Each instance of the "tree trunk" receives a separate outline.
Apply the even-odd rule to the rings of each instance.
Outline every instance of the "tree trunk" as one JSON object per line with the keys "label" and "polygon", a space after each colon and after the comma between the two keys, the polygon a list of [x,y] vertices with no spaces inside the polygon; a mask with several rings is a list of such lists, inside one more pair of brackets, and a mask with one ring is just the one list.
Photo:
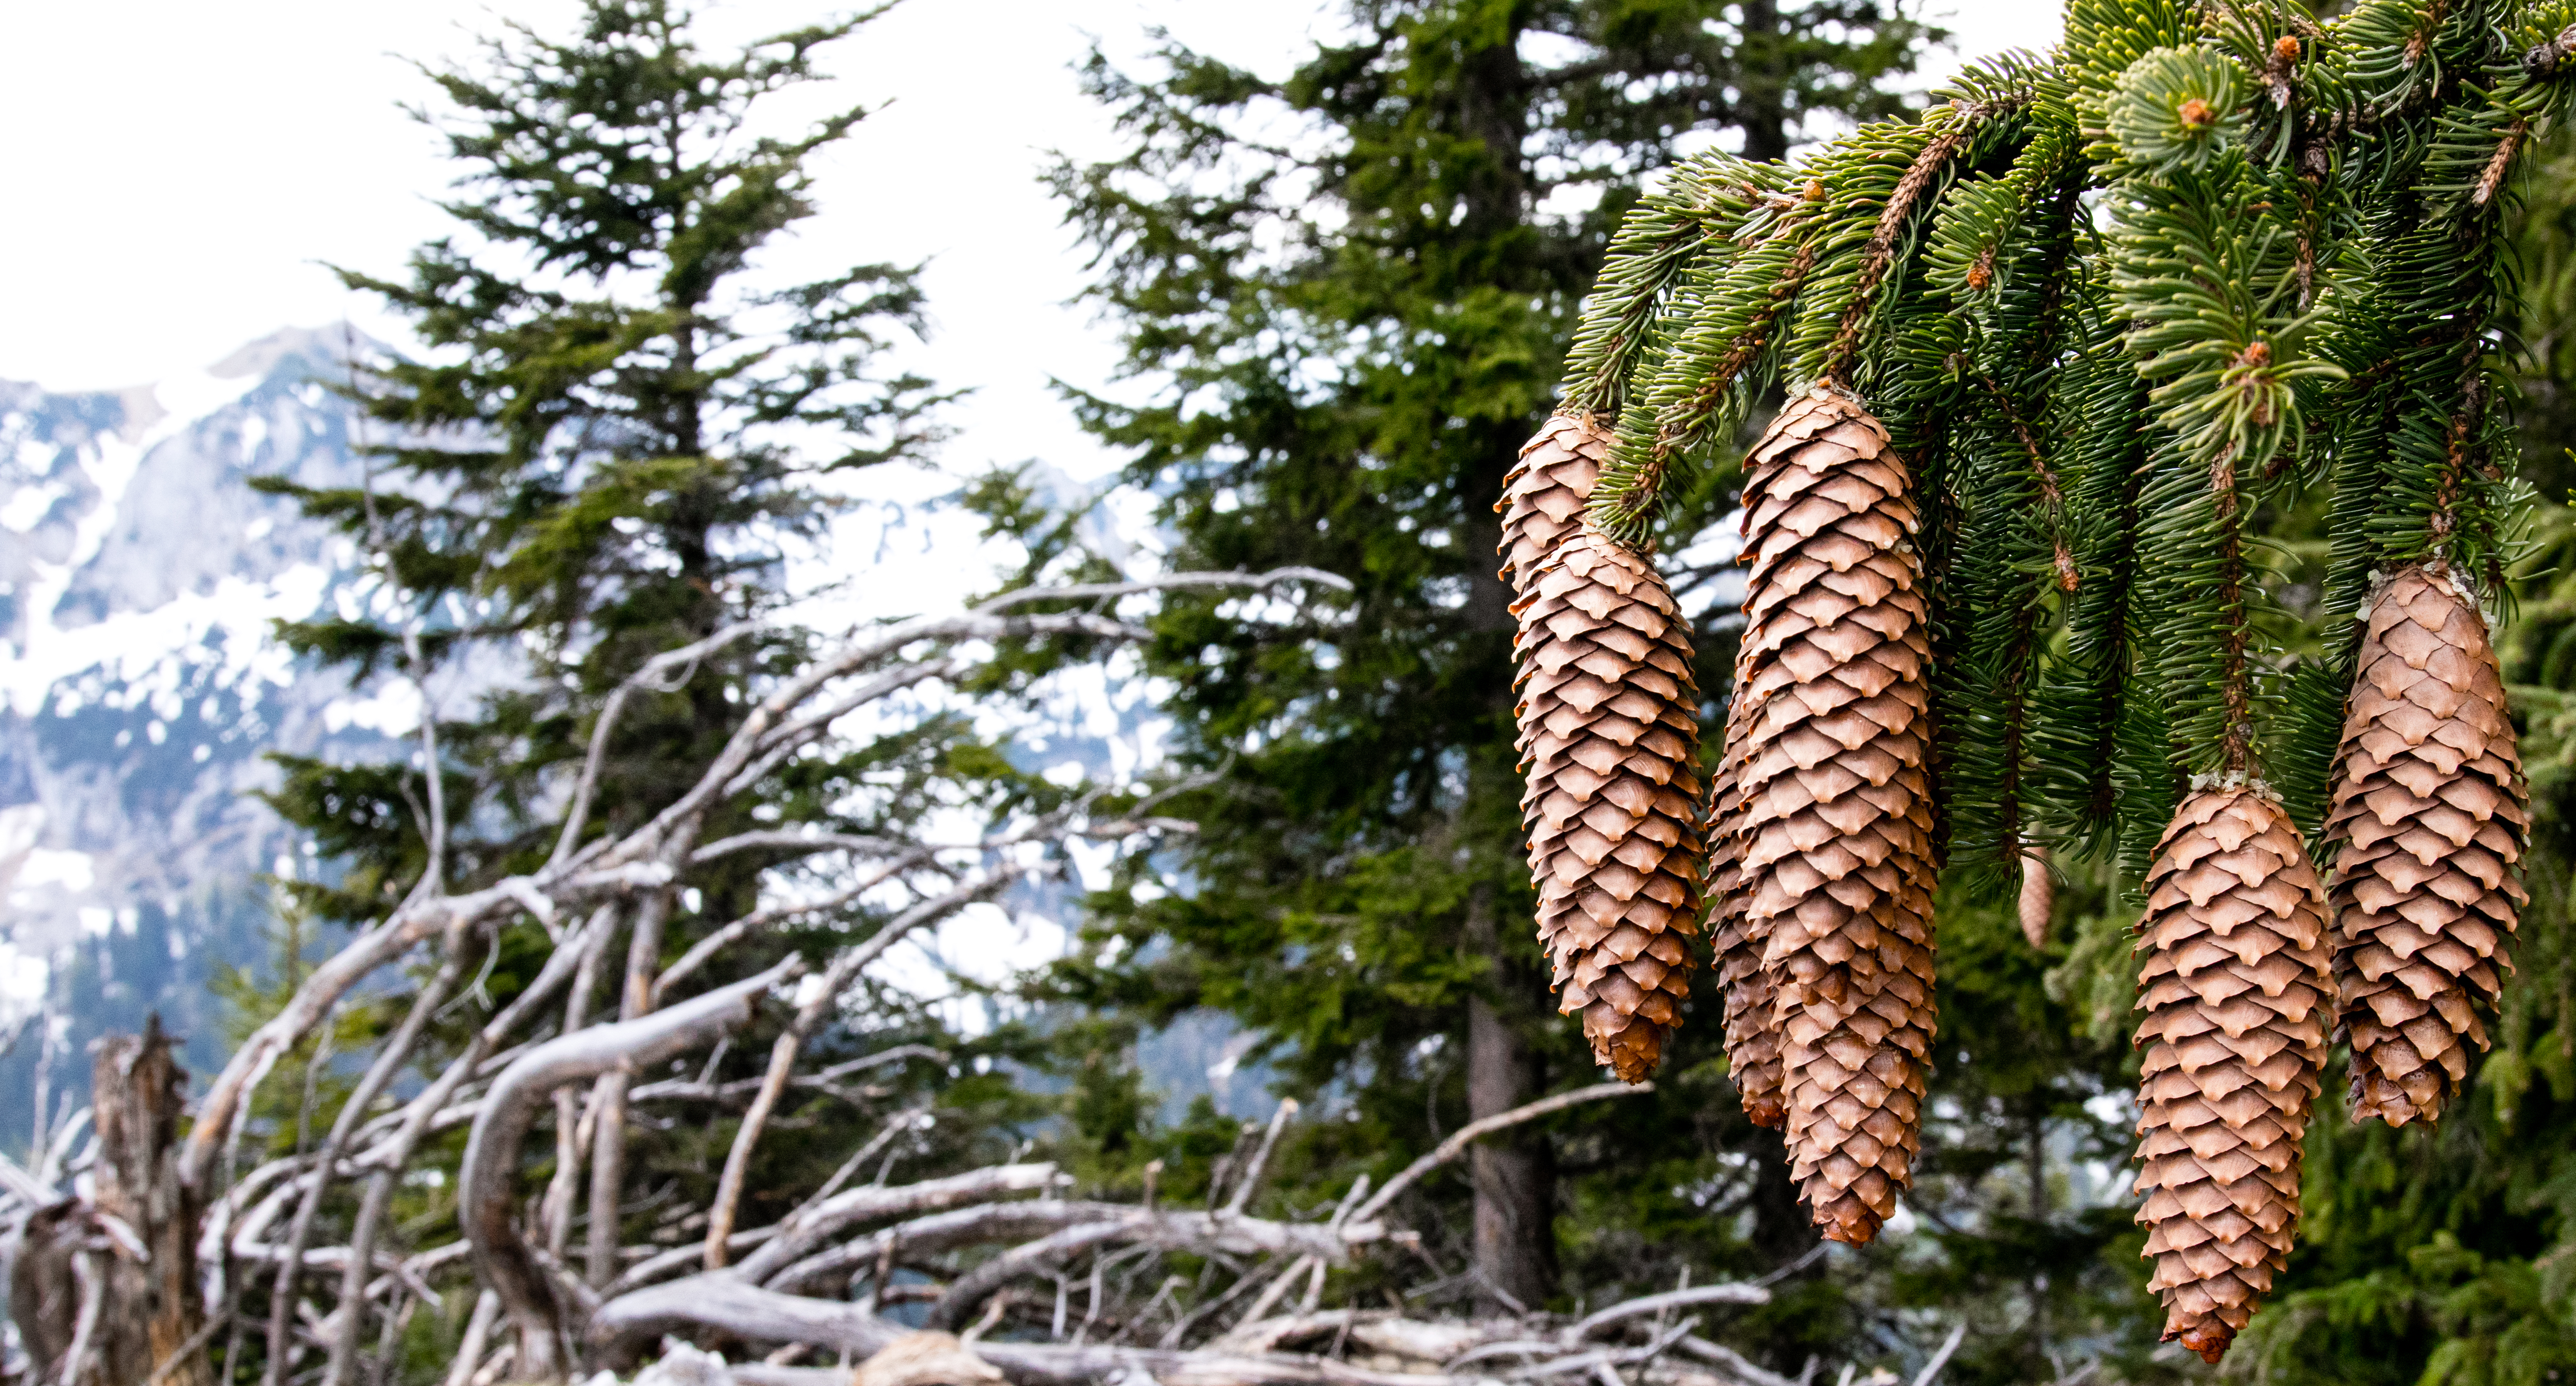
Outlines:
{"label": "tree trunk", "polygon": [[[138,1386],[185,1348],[188,1357],[163,1380],[176,1386],[212,1386],[214,1377],[197,1332],[205,1325],[195,1258],[201,1208],[196,1195],[178,1178],[178,1125],[188,1081],[155,1014],[141,1036],[109,1036],[97,1045],[93,1079],[94,1123],[99,1150],[93,1199],[68,1198],[31,1216],[11,1276],[12,1314],[44,1380],[61,1380],[66,1357],[78,1354],[77,1386]],[[127,1230],[140,1242],[141,1260],[121,1234]]]}
{"label": "tree trunk", "polygon": [[[1556,1271],[1552,1222],[1554,1182],[1552,1150],[1544,1133],[1523,1129],[1476,1144],[1469,1156],[1473,1192],[1472,1245],[1481,1308],[1531,1310],[1542,1308],[1553,1292]],[[1489,1000],[1479,994],[1468,1002],[1467,1091],[1470,1120],[1496,1115],[1536,1099],[1545,1087],[1544,1067],[1520,1034]],[[1509,966],[1499,947],[1495,888],[1485,881],[1471,891],[1467,927],[1469,949],[1495,961],[1504,985],[1526,987],[1525,969]]]}
{"label": "tree trunk", "polygon": [[1784,159],[1790,143],[1785,95],[1788,76],[1786,47],[1777,0],[1744,0],[1738,54],[1739,119],[1744,138],[1743,157],[1757,162]]}

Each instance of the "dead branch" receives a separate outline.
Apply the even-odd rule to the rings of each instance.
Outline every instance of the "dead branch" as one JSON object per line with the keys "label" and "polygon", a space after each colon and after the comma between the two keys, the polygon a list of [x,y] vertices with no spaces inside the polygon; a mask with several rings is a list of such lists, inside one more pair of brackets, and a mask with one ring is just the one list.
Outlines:
{"label": "dead branch", "polygon": [[1912,1386],[1933,1386],[1943,1369],[1962,1343],[1967,1329],[1966,1322],[1956,1325],[1924,1367],[1913,1380]]}
{"label": "dead branch", "polygon": [[1760,1304],[1768,1302],[1771,1297],[1767,1290],[1756,1285],[1727,1283],[1687,1288],[1632,1299],[1591,1314],[1567,1330],[1565,1336],[1570,1341],[1579,1341],[1614,1323],[1639,1315],[1658,1314],[1677,1308],[1711,1303]]}
{"label": "dead branch", "polygon": [[[592,1322],[595,1342],[639,1341],[655,1333],[713,1327],[754,1342],[808,1344],[864,1357],[881,1350],[906,1331],[859,1306],[783,1294],[719,1277],[700,1277],[647,1290],[604,1306]],[[1320,1358],[1119,1347],[1020,1344],[988,1341],[977,1342],[974,1351],[1020,1386],[1080,1386],[1138,1372],[1166,1386],[1215,1386],[1223,1382],[1252,1386],[1303,1386],[1307,1383],[1341,1383],[1345,1386],[1443,1386],[1475,1380],[1435,1374],[1374,1371]]]}
{"label": "dead branch", "polygon": [[1374,1221],[1335,1228],[1322,1224],[1296,1224],[1199,1212],[1177,1212],[1107,1203],[1035,1200],[1023,1203],[990,1205],[917,1219],[789,1264],[765,1280],[774,1287],[795,1287],[872,1262],[894,1246],[913,1252],[1045,1236],[1087,1223],[1119,1223],[1128,1234],[1115,1240],[1169,1248],[1240,1255],[1281,1254],[1312,1255],[1319,1263],[1346,1264],[1352,1247],[1385,1238],[1389,1230]]}
{"label": "dead branch", "polygon": [[559,868],[571,857],[584,829],[611,733],[629,698],[637,691],[672,692],[685,685],[700,659],[763,627],[761,621],[730,625],[695,643],[659,654],[643,664],[614,690],[599,714],[549,867]]}
{"label": "dead branch", "polygon": [[313,1176],[290,1226],[272,1288],[265,1386],[275,1386],[284,1379],[290,1355],[287,1330],[313,1225],[335,1169],[367,1109],[407,1059],[432,1014],[462,977],[466,960],[463,949],[452,945],[439,971],[422,988],[397,1030],[383,1045],[340,1110],[314,1163]]}
{"label": "dead branch", "polygon": [[704,1241],[704,1260],[707,1270],[722,1269],[752,1151],[787,1083],[801,1046],[863,967],[909,934],[946,918],[973,904],[989,900],[1020,878],[1019,872],[995,872],[984,880],[933,899],[921,901],[881,926],[868,940],[844,952],[808,990],[792,1022],[775,1041],[767,1070],[752,1106],[739,1127],[720,1177]]}
{"label": "dead branch", "polygon": [[[836,1232],[868,1222],[951,1208],[996,1196],[1045,1189],[1055,1181],[1057,1168],[1052,1162],[988,1167],[957,1176],[892,1187],[861,1187],[830,1196],[784,1221],[777,1237],[733,1269],[734,1276],[759,1285]],[[1035,1205],[988,1205],[1002,1207]]]}
{"label": "dead branch", "polygon": [[801,972],[801,962],[792,957],[762,973],[644,1019],[593,1028],[540,1045],[514,1063],[496,1080],[469,1138],[458,1190],[460,1220],[473,1244],[476,1267],[501,1297],[517,1333],[518,1370],[534,1380],[549,1380],[562,1373],[560,1331],[553,1289],[519,1233],[513,1213],[512,1189],[520,1146],[534,1121],[539,1102],[563,1084],[661,1062],[748,1020],[763,993]]}
{"label": "dead branch", "polygon": [[1613,1082],[1557,1094],[1473,1122],[1459,1129],[1430,1152],[1406,1166],[1361,1207],[1354,1216],[1363,1222],[1385,1208],[1405,1189],[1439,1166],[1455,1160],[1479,1138],[1584,1102],[1653,1092],[1652,1082],[1631,1085]]}

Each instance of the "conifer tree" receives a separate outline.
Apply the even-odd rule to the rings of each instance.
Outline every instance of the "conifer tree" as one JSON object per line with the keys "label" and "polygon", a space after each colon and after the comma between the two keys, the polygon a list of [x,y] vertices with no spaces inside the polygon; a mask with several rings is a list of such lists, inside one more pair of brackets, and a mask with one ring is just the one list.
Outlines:
{"label": "conifer tree", "polygon": [[[282,629],[293,649],[423,694],[423,724],[411,759],[355,766],[289,759],[275,803],[339,868],[337,879],[295,886],[318,917],[364,927],[410,898],[466,890],[568,859],[588,842],[633,830],[690,787],[809,639],[781,619],[786,547],[815,533],[840,503],[832,477],[923,456],[939,397],[925,381],[884,369],[884,348],[921,327],[921,294],[911,268],[864,263],[817,282],[780,284],[762,257],[816,212],[813,165],[867,114],[856,104],[791,127],[774,113],[776,95],[822,80],[817,56],[858,31],[866,16],[826,21],[719,54],[696,44],[690,12],[665,0],[586,0],[565,38],[512,24],[467,65],[424,68],[442,103],[421,112],[463,170],[445,208],[455,232],[418,248],[404,278],[340,272],[411,323],[421,351],[354,362],[350,392],[367,425],[367,486],[284,490],[351,537],[366,564],[359,606]],[[637,1128],[625,1118],[626,1075],[610,1075],[585,1097],[561,1096],[546,1238],[596,1286],[613,1277],[636,1187],[677,1179],[702,1204],[724,1148],[717,1132]],[[919,787],[954,770],[959,728],[935,723],[895,741],[766,768],[778,791],[716,809],[705,836],[784,827],[890,832],[929,806]],[[767,859],[755,851],[691,871],[636,908],[596,920],[565,1025],[655,1008],[657,973],[719,923],[751,914]],[[532,976],[557,925],[529,917],[489,940],[459,940],[476,1008],[437,1010],[413,1062],[445,1060]],[[794,931],[744,938],[698,969],[709,984],[758,973],[795,945]],[[821,1126],[762,1147],[770,1163],[840,1159],[847,1109],[828,1104]],[[279,1276],[267,1372],[281,1371],[294,1276]],[[571,783],[614,707],[596,783]],[[914,787],[857,808],[863,778]],[[826,929],[864,923],[872,908],[850,905]],[[350,1380],[344,1334],[329,1379]],[[555,836],[570,797],[578,835]],[[765,1042],[734,1059],[756,1073]]]}
{"label": "conifer tree", "polygon": [[[1616,428],[1569,549],[1600,534],[1649,564],[1669,495],[1729,479],[1733,433],[1776,381],[1792,398],[1743,462],[1748,623],[1723,758],[1716,925],[1735,951],[1759,944],[1801,1192],[1827,1236],[1866,1241],[1909,1176],[1932,1033],[1930,871],[1946,855],[1958,896],[2018,891],[2043,852],[2105,860],[2140,894],[2141,1221],[2171,1337],[2216,1362],[2286,1268],[2301,1210],[2299,1153],[2326,1062],[2329,1019],[2352,1044],[2354,1118],[2435,1118],[2482,1045],[2521,906],[2526,787],[2480,602],[2503,600],[2531,495],[2517,478],[2495,330],[2515,309],[2505,230],[2528,149],[2568,107],[2576,13],[2562,2],[2447,5],[2373,0],[2323,21],[2292,4],[2184,7],[2159,0],[2071,0],[2058,52],[1975,64],[1919,118],[1865,127],[1796,162],[1719,173],[1741,193],[1704,211],[1716,231],[1680,256],[1656,251],[1652,208],[1634,214],[1590,301],[1558,409],[1581,429]],[[2293,654],[2263,517],[2316,495],[2328,510],[2318,644]],[[2310,854],[2335,867],[2332,918]],[[1761,1015],[1729,1014],[1729,1032],[1764,1032]]]}
{"label": "conifer tree", "polygon": [[[1126,328],[1130,368],[1173,387],[1146,407],[1082,401],[1097,436],[1130,450],[1193,567],[1308,564],[1353,576],[1361,588],[1312,649],[1260,643],[1220,630],[1212,603],[1169,602],[1162,659],[1185,758],[1225,768],[1224,785],[1190,810],[1205,830],[1176,865],[1189,889],[1140,906],[1113,895],[1098,927],[1144,946],[1068,971],[1069,993],[1165,1016],[1192,1005],[1218,1008],[1256,1031],[1264,1058],[1301,1094],[1345,1084],[1357,1118],[1322,1160],[1382,1161],[1583,1075],[1594,1056],[1552,1037],[1518,827],[1510,580],[1534,593],[1539,564],[1496,576],[1497,507],[1518,444],[1543,417],[1576,309],[1643,172],[1693,129],[1775,154],[1822,117],[1877,117],[1898,107],[1881,80],[1908,65],[1926,31],[1871,0],[1752,4],[1360,0],[1343,13],[1351,29],[1278,82],[1172,47],[1166,77],[1135,80],[1095,60],[1088,77],[1133,142],[1121,160],[1060,170],[1058,188],[1101,259],[1097,298]],[[1663,959],[1689,932],[1700,773],[1683,740],[1637,760],[1623,780],[1679,799],[1576,849],[1637,854],[1638,891],[1617,890],[1618,916],[1559,917],[1567,977],[1606,982],[1594,1033],[1641,1056],[1630,1014],[1677,1018],[1682,973]],[[1466,1251],[1488,1302],[1542,1303],[1554,1292],[1555,1153],[1543,1134],[1478,1147]],[[1724,643],[1692,637],[1625,654],[1672,683],[1657,705],[1679,708],[1722,681]],[[1706,234],[1692,188],[1652,202],[1649,259],[1678,260]],[[1264,130],[1274,114],[1307,124],[1314,136],[1283,153]],[[1657,714],[1639,713],[1616,730],[1645,737]],[[1703,191],[1720,202],[1743,194],[1713,177]],[[1540,522],[1517,510],[1502,523],[1521,534]],[[1532,737],[1565,737],[1534,711]],[[1560,494],[1531,512],[1565,520]]]}

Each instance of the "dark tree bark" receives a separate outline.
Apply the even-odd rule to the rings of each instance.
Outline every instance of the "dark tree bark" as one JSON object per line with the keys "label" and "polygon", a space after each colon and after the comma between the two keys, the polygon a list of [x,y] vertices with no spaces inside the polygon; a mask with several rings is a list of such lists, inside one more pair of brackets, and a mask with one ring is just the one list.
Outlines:
{"label": "dark tree bark", "polygon": [[[1553,1231],[1554,1153],[1544,1132],[1521,1130],[1510,1137],[1477,1143],[1470,1154],[1469,1172],[1473,1190],[1472,1245],[1480,1301],[1489,1306],[1524,1310],[1541,1308],[1553,1293],[1556,1275]],[[1468,1016],[1467,1091],[1470,1120],[1486,1118],[1525,1104],[1543,1092],[1546,1077],[1541,1061],[1498,1007],[1481,995],[1470,998]],[[1496,960],[1505,985],[1525,993],[1530,983],[1499,946],[1494,889],[1482,884],[1471,894],[1467,927],[1469,949]]]}
{"label": "dark tree bark", "polygon": [[1740,113],[1744,158],[1771,162],[1785,158],[1789,145],[1784,40],[1778,0],[1746,0],[1741,7],[1743,46],[1740,56]]}

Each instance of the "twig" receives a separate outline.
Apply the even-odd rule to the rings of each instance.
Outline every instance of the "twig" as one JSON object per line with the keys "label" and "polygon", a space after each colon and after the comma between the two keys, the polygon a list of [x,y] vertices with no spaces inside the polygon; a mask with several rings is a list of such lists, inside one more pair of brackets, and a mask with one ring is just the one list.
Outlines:
{"label": "twig", "polygon": [[[569,860],[584,828],[611,734],[628,698],[639,690],[664,693],[675,692],[695,676],[697,662],[727,645],[762,628],[765,623],[756,621],[730,625],[692,644],[659,654],[647,661],[613,691],[596,720],[587,754],[549,865],[557,869]],[[680,671],[675,679],[668,676],[675,670]]]}
{"label": "twig", "polygon": [[1965,1320],[1955,1326],[1943,1343],[1913,1380],[1912,1386],[1932,1386],[1941,1372],[1963,1341],[1967,1330]]}
{"label": "twig", "polygon": [[[1675,1344],[1684,1351],[1720,1367],[1754,1386],[1802,1386],[1808,1378],[1804,1375],[1792,1378],[1768,1371],[1724,1346],[1693,1335],[1687,1335]],[[1813,1367],[1812,1357],[1809,1363],[1810,1372]]]}
{"label": "twig", "polygon": [[477,1270],[501,1296],[517,1330],[520,1372],[542,1381],[558,1371],[556,1289],[517,1229],[511,1186],[521,1143],[533,1122],[537,1102],[563,1083],[660,1062],[748,1019],[762,993],[801,972],[801,960],[790,957],[767,971],[643,1019],[599,1027],[553,1040],[526,1053],[497,1079],[469,1139],[459,1179],[458,1217],[471,1241]]}
{"label": "twig", "polygon": [[1724,1283],[1676,1290],[1625,1301],[1594,1313],[1565,1330],[1564,1337],[1569,1342],[1579,1341],[1613,1323],[1644,1314],[1660,1314],[1675,1308],[1710,1303],[1761,1304],[1770,1302],[1771,1296],[1766,1289],[1754,1284]]}
{"label": "twig", "polygon": [[[314,1163],[314,1175],[291,1222],[272,1290],[266,1379],[272,1386],[283,1378],[288,1355],[287,1328],[313,1226],[337,1165],[370,1106],[408,1058],[430,1018],[463,974],[462,941],[450,940],[453,945],[437,973],[423,985],[411,1008],[343,1103]],[[343,1302],[339,1333],[345,1336],[358,1336],[364,1329],[363,1303]],[[312,1069],[318,1069],[325,1061],[317,1053]]]}
{"label": "twig", "polygon": [[71,1265],[79,1295],[74,1335],[64,1357],[58,1386],[78,1386],[91,1350],[104,1299],[104,1273],[99,1264],[99,1252],[83,1251],[72,1257]]}
{"label": "twig", "polygon": [[1629,1084],[1612,1082],[1558,1094],[1469,1123],[1440,1143],[1434,1150],[1409,1164],[1367,1201],[1354,1216],[1364,1223],[1430,1171],[1457,1158],[1476,1140],[1489,1134],[1589,1101],[1649,1093],[1654,1090],[1654,1083]]}
{"label": "twig", "polygon": [[1285,1125],[1298,1111],[1298,1103],[1292,1098],[1282,1098],[1260,1143],[1225,1206],[1227,1213],[1240,1213],[1245,1209],[1264,1171],[1268,1159]]}
{"label": "twig", "polygon": [[1285,1295],[1292,1284],[1308,1270],[1309,1265],[1315,1258],[1310,1255],[1293,1259],[1285,1269],[1273,1278],[1237,1323],[1237,1329],[1260,1322],[1265,1314]]}

